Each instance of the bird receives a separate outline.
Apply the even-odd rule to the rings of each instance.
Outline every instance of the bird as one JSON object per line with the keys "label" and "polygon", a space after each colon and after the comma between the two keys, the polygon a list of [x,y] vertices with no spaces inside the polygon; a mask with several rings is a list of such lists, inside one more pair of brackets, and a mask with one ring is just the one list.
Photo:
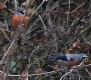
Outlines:
{"label": "bird", "polygon": [[78,65],[85,59],[87,59],[87,55],[84,53],[80,53],[78,54],[60,54],[54,57],[49,58],[45,63],[43,66],[44,67],[48,65],[53,62],[57,62],[60,66],[61,65],[68,67],[72,67]]}
{"label": "bird", "polygon": [[[23,27],[27,22],[29,18],[29,17],[25,15],[25,9],[23,7],[19,7],[16,11],[15,9],[14,15],[12,17],[11,22],[10,29],[14,31],[11,32],[13,33],[11,39],[12,39],[17,36],[18,33]],[[21,38],[20,36],[17,40],[18,46],[22,45],[21,44]]]}
{"label": "bird", "polygon": [[19,27],[19,25],[23,25],[26,24],[27,20],[28,22],[29,17],[25,15],[25,9],[21,7],[20,7],[14,12],[14,16],[13,14],[11,21],[11,25],[14,30],[17,30]]}

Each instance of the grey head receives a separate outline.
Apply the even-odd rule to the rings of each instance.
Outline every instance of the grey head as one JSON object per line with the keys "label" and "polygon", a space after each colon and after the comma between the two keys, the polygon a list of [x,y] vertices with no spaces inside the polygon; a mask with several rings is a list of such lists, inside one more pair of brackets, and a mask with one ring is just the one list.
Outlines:
{"label": "grey head", "polygon": [[79,54],[82,59],[86,59],[88,57],[85,53],[81,53]]}
{"label": "grey head", "polygon": [[20,7],[13,13],[16,14],[20,14],[24,15],[25,13],[25,9],[21,7]]}

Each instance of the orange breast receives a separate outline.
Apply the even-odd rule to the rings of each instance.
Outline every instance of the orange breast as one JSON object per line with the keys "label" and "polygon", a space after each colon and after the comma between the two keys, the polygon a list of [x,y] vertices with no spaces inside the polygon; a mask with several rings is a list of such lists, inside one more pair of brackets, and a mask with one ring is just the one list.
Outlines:
{"label": "orange breast", "polygon": [[70,67],[75,66],[79,64],[77,61],[71,61],[73,62],[68,62],[68,64]]}
{"label": "orange breast", "polygon": [[23,15],[19,16],[18,15],[14,15],[12,18],[11,25],[13,28],[18,28],[19,24],[26,24],[27,20],[28,22],[28,17]]}

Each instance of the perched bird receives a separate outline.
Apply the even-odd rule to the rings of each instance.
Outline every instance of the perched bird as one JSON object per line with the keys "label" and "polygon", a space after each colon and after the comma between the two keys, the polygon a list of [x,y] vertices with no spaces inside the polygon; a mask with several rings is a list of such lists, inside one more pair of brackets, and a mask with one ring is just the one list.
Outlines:
{"label": "perched bird", "polygon": [[19,28],[19,24],[20,25],[26,24],[26,23],[28,20],[28,16],[23,15],[25,14],[25,9],[21,7],[19,8],[15,11],[11,21],[11,25],[13,29],[15,29]]}
{"label": "perched bird", "polygon": [[[26,24],[28,20],[28,16],[25,15],[25,9],[21,7],[19,7],[14,13],[13,17],[12,15],[11,23],[11,27],[14,31],[13,30],[12,40],[14,36],[15,37],[18,33],[18,29],[20,28],[20,30],[23,26],[24,25]],[[17,40],[18,44],[19,47],[21,44],[21,38],[20,36]]]}
{"label": "perched bird", "polygon": [[87,58],[87,55],[84,53],[80,53],[78,54],[61,54],[57,56],[50,58],[44,65],[46,66],[51,63],[56,61],[61,65],[63,65],[67,67],[70,67],[78,65],[85,59]]}

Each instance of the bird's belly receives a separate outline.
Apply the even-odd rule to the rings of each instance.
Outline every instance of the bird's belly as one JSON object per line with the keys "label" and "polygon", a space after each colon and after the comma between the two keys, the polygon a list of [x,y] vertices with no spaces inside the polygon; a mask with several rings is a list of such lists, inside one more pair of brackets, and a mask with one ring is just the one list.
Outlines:
{"label": "bird's belly", "polygon": [[28,22],[28,17],[23,15],[21,16],[16,15],[12,17],[12,21],[11,24],[13,28],[16,27],[16,29],[19,25],[20,24],[26,24],[27,20]]}
{"label": "bird's belly", "polygon": [[77,61],[71,61],[73,62],[68,62],[69,67],[75,66],[79,64]]}
{"label": "bird's belly", "polygon": [[65,65],[63,66],[70,67],[75,66],[79,64],[77,61],[68,61],[58,60],[58,63],[61,65]]}

